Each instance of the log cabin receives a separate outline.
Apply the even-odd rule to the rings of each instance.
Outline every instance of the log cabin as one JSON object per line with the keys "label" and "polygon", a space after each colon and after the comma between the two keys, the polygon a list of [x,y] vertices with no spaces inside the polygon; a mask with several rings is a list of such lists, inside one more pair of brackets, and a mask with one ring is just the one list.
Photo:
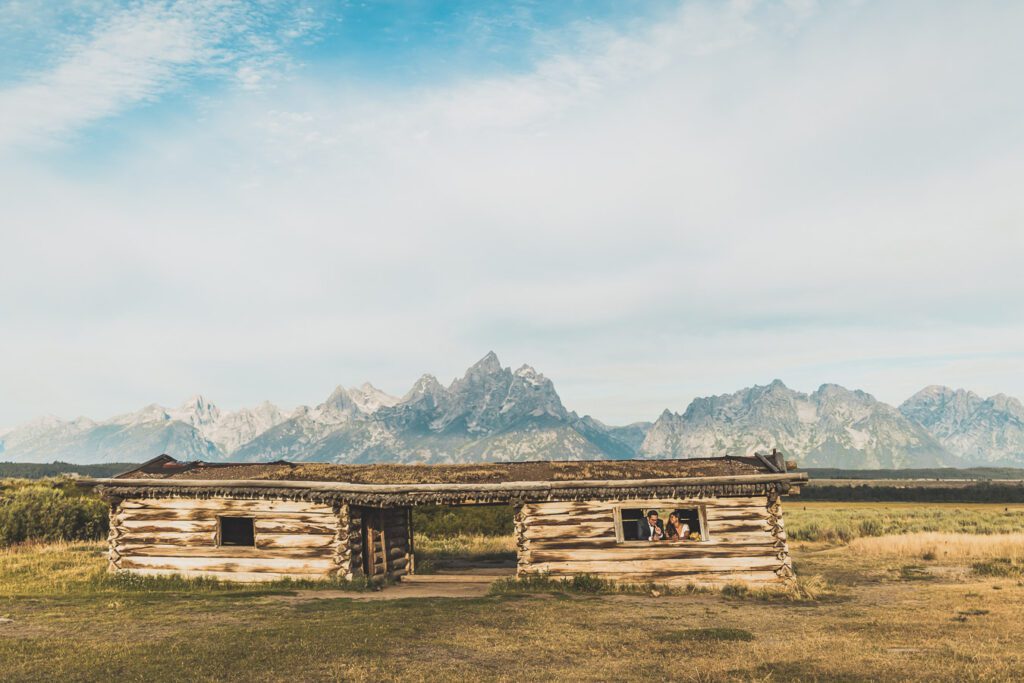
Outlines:
{"label": "log cabin", "polygon": [[[413,527],[418,505],[511,505],[514,511],[518,576],[568,577],[585,574],[627,583],[718,585],[734,582],[765,584],[785,582],[793,577],[781,507],[782,495],[796,493],[807,474],[787,471],[794,465],[775,452],[770,455],[669,460],[560,461],[444,465],[350,464],[279,462],[261,464],[178,461],[165,454],[114,478],[89,480],[110,503],[109,569],[144,575],[173,574],[238,581],[367,577],[385,582],[415,572]],[[657,512],[663,524],[673,512],[686,526],[685,537],[676,540],[644,541],[648,513]]]}

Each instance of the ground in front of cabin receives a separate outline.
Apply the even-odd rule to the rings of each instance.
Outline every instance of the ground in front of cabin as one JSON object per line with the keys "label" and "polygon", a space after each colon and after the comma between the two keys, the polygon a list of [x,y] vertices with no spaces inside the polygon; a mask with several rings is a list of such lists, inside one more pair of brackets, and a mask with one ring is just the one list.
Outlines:
{"label": "ground in front of cabin", "polygon": [[76,680],[269,680],[666,680],[1019,680],[1024,663],[1024,566],[1019,559],[1022,535],[915,534],[854,540],[848,545],[796,543],[792,554],[801,577],[819,577],[832,587],[802,602],[715,592],[673,596],[498,592],[469,598],[423,597],[399,600],[364,600],[340,590],[326,592],[295,587],[187,585],[173,580],[117,583],[105,575],[102,544],[38,546],[0,552],[0,681]]}

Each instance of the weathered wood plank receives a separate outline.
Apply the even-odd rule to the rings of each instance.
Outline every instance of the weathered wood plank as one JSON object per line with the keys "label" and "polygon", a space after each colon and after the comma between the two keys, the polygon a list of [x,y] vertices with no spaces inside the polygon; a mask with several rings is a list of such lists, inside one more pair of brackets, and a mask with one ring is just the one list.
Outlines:
{"label": "weathered wood plank", "polygon": [[218,522],[214,520],[154,520],[150,519],[138,520],[128,519],[121,522],[116,526],[132,533],[194,532],[216,532],[218,528]]}
{"label": "weathered wood plank", "polygon": [[722,535],[733,533],[739,533],[759,531],[769,531],[770,528],[765,520],[754,519],[738,521],[723,522],[708,520],[708,528],[711,533]]}
{"label": "weathered wood plank", "polygon": [[570,532],[564,530],[549,528],[539,528],[535,529],[529,527],[522,532],[523,538],[529,540],[552,539],[560,538],[569,539],[607,538],[613,530],[607,527],[596,529],[577,529]]}
{"label": "weathered wood plank", "polygon": [[144,568],[180,571],[189,571],[250,572],[254,573],[271,572],[285,574],[326,572],[336,567],[335,563],[328,558],[319,559],[313,558],[304,559],[282,558],[224,558],[149,556],[122,557],[121,566],[126,569]]}
{"label": "weathered wood plank", "polygon": [[[778,585],[783,581],[772,571],[738,571],[709,573],[705,572],[683,573],[664,573],[656,572],[634,573],[611,573],[589,572],[593,575],[621,583],[654,583],[672,586],[684,586],[692,584],[707,586],[718,586],[734,583],[742,583],[754,585]],[[548,575],[554,578],[567,578],[575,575],[571,573],[565,574],[553,573]],[[535,571],[521,571],[519,575],[539,574]]]}
{"label": "weathered wood plank", "polygon": [[236,546],[213,546],[203,547],[128,543],[115,545],[115,549],[122,557],[139,556],[168,557],[201,557],[218,558],[245,557],[268,558],[331,558],[334,552],[331,547],[317,548],[279,548],[273,549]]}
{"label": "weathered wood plank", "polygon": [[307,522],[272,519],[257,519],[253,522],[256,534],[273,533],[298,534],[324,534],[333,535],[337,533],[338,527],[337,523],[331,524],[311,524]]}
{"label": "weathered wood plank", "polygon": [[615,507],[642,508],[696,507],[701,506],[724,508],[766,507],[766,497],[744,497],[738,498],[663,499],[589,501],[576,501],[528,503],[523,505],[523,515],[544,514],[556,514],[566,512],[580,512],[586,510],[610,510]]}
{"label": "weathered wood plank", "polygon": [[[116,537],[119,543],[185,546],[214,546],[216,542],[216,533],[182,533],[178,532],[154,533],[127,533]],[[260,548],[270,548],[305,547],[309,548],[334,546],[337,542],[336,538],[332,535],[324,534],[258,534],[256,540],[256,546]]]}
{"label": "weathered wood plank", "polygon": [[631,560],[538,562],[527,565],[534,571],[550,573],[638,573],[661,572],[669,573],[690,572],[710,572],[735,570],[739,569],[761,571],[772,571],[781,566],[781,562],[773,558],[756,557],[748,558],[702,558],[667,560]]}
{"label": "weathered wood plank", "polygon": [[120,534],[117,539],[119,543],[158,544],[180,546],[216,546],[216,532],[192,533],[171,532],[163,533],[142,533],[137,531]]}
{"label": "weathered wood plank", "polygon": [[[594,549],[637,546],[646,542],[635,541],[619,543],[615,536],[602,537],[585,539],[573,538],[527,539],[524,543],[525,549],[534,549],[541,550],[565,548]],[[737,541],[731,536],[718,536],[706,541],[687,541],[681,546],[707,549],[718,548],[751,548],[774,547],[774,540],[766,533],[758,536],[756,540]],[[680,547],[678,543],[672,542],[650,544],[646,543],[646,547]]]}
{"label": "weathered wood plank", "polygon": [[678,559],[683,560],[710,558],[758,558],[762,560],[774,559],[778,551],[768,545],[762,545],[755,548],[747,547],[734,548],[728,547],[698,547],[699,543],[692,546],[662,547],[622,546],[602,549],[554,549],[528,550],[521,553],[519,557],[520,562],[537,563],[573,561],[605,561],[614,562],[634,560],[647,560],[653,562]]}
{"label": "weathered wood plank", "polygon": [[[120,511],[115,520],[215,520],[219,516],[243,515],[243,511],[222,509],[205,509],[135,508]],[[327,513],[275,511],[250,510],[244,512],[245,516],[252,516],[258,518],[268,518],[323,524],[334,522],[338,521],[338,515]]]}
{"label": "weathered wood plank", "polygon": [[[116,526],[126,533],[152,534],[185,532],[190,533],[216,533],[218,526],[218,521],[196,520],[126,520]],[[293,522],[268,519],[255,519],[254,528],[258,535],[266,533],[278,533],[328,535],[333,536],[337,531],[337,525],[313,525],[303,522]]]}
{"label": "weathered wood plank", "polygon": [[528,517],[524,519],[524,524],[532,528],[578,526],[587,525],[591,526],[600,525],[614,525],[614,516],[610,513],[594,514],[582,515],[578,517],[568,516],[562,516]]}
{"label": "weathered wood plank", "polygon": [[287,580],[326,580],[330,578],[330,574],[323,572],[314,572],[303,574],[295,573],[257,572],[236,572],[181,570],[183,571],[146,568],[131,568],[123,571],[127,573],[146,576],[179,576],[185,578],[209,578],[225,581],[254,583]]}
{"label": "weathered wood plank", "polygon": [[217,498],[149,498],[124,500],[121,504],[121,509],[181,509],[188,510],[197,509],[262,511],[269,512],[299,512],[329,514],[333,514],[333,506],[299,501],[259,500],[248,500]]}
{"label": "weathered wood plank", "polygon": [[621,546],[617,548],[590,550],[577,549],[561,550],[528,550],[519,554],[519,562],[537,563],[574,562],[611,562],[646,561],[653,564],[679,560],[693,561],[714,560],[734,560],[739,563],[751,561],[782,563],[775,559],[776,551],[766,545],[754,552],[749,548],[695,548],[691,547],[663,548],[646,548],[634,546]]}
{"label": "weathered wood plank", "polygon": [[305,548],[334,546],[337,542],[334,536],[323,534],[259,534],[256,540],[257,547],[266,548],[307,547]]}

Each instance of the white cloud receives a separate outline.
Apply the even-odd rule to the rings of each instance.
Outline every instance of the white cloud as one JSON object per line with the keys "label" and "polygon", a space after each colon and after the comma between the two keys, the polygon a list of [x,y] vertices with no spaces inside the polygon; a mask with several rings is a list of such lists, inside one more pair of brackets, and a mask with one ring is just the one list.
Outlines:
{"label": "white cloud", "polygon": [[979,391],[1024,394],[1024,282],[1018,275],[1024,252],[1024,203],[1016,188],[1024,167],[1024,98],[1012,84],[1024,65],[1024,50],[1014,36],[1022,8],[990,5],[967,13],[955,4],[839,4],[687,3],[670,20],[622,33],[592,27],[529,73],[410,88],[317,76],[254,95],[236,92],[212,104],[202,122],[181,122],[139,137],[114,169],[83,180],[40,167],[0,168],[5,186],[19,189],[4,210],[19,233],[3,235],[8,256],[0,273],[0,311],[13,325],[0,340],[0,373],[19,390],[16,398],[0,397],[0,423],[45,412],[109,414],[157,400],[172,404],[198,390],[235,406],[267,397],[288,404],[317,401],[335,385],[369,379],[398,394],[423,370],[450,378],[491,347],[508,363],[531,362],[555,380],[569,406],[610,421],[652,418],[664,407],[681,410],[690,397],[780,377],[801,390],[835,380],[895,401],[927,383],[967,384]]}
{"label": "white cloud", "polygon": [[201,74],[234,76],[245,89],[258,89],[272,72],[285,61],[282,44],[318,28],[312,17],[301,15],[287,25],[281,37],[256,35],[255,31],[265,28],[266,15],[277,3],[213,2],[206,0],[181,0],[174,2],[146,2],[110,11],[97,19],[94,30],[84,38],[64,37],[65,49],[52,69],[0,90],[0,147],[54,143],[93,123],[118,114],[139,103],[150,101],[181,84],[184,79]]}

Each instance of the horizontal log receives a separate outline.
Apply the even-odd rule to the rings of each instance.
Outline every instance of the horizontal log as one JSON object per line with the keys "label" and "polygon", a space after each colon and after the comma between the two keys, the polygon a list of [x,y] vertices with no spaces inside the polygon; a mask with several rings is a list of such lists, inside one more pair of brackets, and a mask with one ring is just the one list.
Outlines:
{"label": "horizontal log", "polygon": [[222,546],[202,547],[144,544],[118,544],[113,548],[122,556],[178,557],[241,558],[251,557],[262,558],[330,558],[334,556],[334,550],[330,548],[278,548],[274,549],[237,546]]}
{"label": "horizontal log", "polygon": [[709,523],[714,523],[718,524],[725,523],[731,523],[745,521],[763,521],[768,519],[768,513],[764,510],[745,510],[741,512],[712,511],[708,509],[706,516]]}
{"label": "horizontal log", "polygon": [[626,545],[605,549],[564,549],[528,550],[519,554],[520,562],[541,563],[551,562],[600,561],[616,562],[638,560],[648,560],[654,562],[673,560],[734,559],[757,560],[761,562],[775,561],[778,551],[768,545],[763,545],[756,548],[744,547],[700,547],[696,544],[692,546],[659,547]]}
{"label": "horizontal log", "polygon": [[155,533],[146,532],[142,533],[137,530],[120,534],[117,539],[119,543],[156,544],[183,546],[216,546],[216,532],[190,533],[175,532]]}
{"label": "horizontal log", "polygon": [[115,521],[128,520],[214,520],[219,516],[251,516],[258,519],[265,518],[306,522],[314,524],[337,524],[339,520],[338,514],[324,513],[248,510],[244,511],[229,509],[209,509],[205,508],[189,509],[149,508],[134,508],[121,511],[114,516]]}
{"label": "horizontal log", "polygon": [[335,524],[311,524],[307,522],[272,519],[257,519],[254,523],[254,527],[257,534],[272,533],[303,534],[325,534],[333,536],[337,533],[339,527]]}
{"label": "horizontal log", "polygon": [[521,532],[525,538],[532,539],[559,538],[594,538],[614,535],[614,524],[601,524],[596,526],[586,525],[581,525],[574,527],[558,527],[544,526],[536,527],[528,526]]}
{"label": "horizontal log", "polygon": [[781,562],[773,558],[769,559],[759,558],[704,558],[665,560],[580,561],[544,562],[531,563],[527,565],[536,571],[554,573],[640,573],[659,572],[670,573],[693,572],[710,572],[734,570],[740,569],[758,571],[773,571],[781,566]]}
{"label": "horizontal log", "polygon": [[598,543],[589,544],[573,542],[562,544],[547,542],[527,542],[523,550],[528,552],[539,553],[552,552],[570,554],[575,557],[588,553],[600,553],[613,554],[622,559],[631,559],[627,556],[639,555],[641,559],[645,557],[656,558],[707,556],[733,556],[745,554],[750,556],[774,554],[778,550],[768,538],[761,543],[721,544],[694,541],[681,544],[633,542],[620,543],[603,541]]}
{"label": "horizontal log", "polygon": [[623,488],[747,484],[807,481],[807,473],[762,474],[634,479],[548,481],[525,481],[494,483],[470,483],[360,484],[343,482],[271,480],[203,480],[173,479],[83,478],[79,480],[80,485],[135,486],[145,486],[186,490],[211,488],[260,489],[297,489],[304,490],[361,493],[417,493],[530,491],[543,492],[571,489],[613,490]]}
{"label": "horizontal log", "polygon": [[740,533],[762,531],[770,531],[771,527],[763,520],[751,519],[749,520],[722,522],[708,520],[708,527],[711,532],[721,535],[732,533]]}
{"label": "horizontal log", "polygon": [[725,508],[759,507],[764,508],[766,504],[766,497],[759,497],[664,499],[584,501],[562,501],[527,503],[522,506],[522,514],[557,514],[568,511],[593,510],[593,511],[610,510],[616,507],[625,508],[657,508],[655,509],[697,507],[701,506]]}
{"label": "horizontal log", "polygon": [[256,540],[257,547],[266,548],[304,547],[308,548],[336,546],[338,542],[333,536],[321,534],[260,534]]}
{"label": "horizontal log", "polygon": [[233,582],[253,583],[286,580],[321,580],[326,581],[332,577],[328,572],[314,572],[305,574],[265,572],[237,572],[205,571],[185,570],[179,571],[148,568],[133,568],[122,570],[126,573],[145,576],[176,576],[184,578],[207,578]]}
{"label": "horizontal log", "polygon": [[556,527],[560,528],[584,525],[594,526],[595,525],[614,525],[614,515],[607,513],[601,513],[595,514],[582,515],[577,517],[569,516],[544,516],[540,517],[534,516],[526,517],[521,523],[529,528],[552,527]]}
{"label": "horizontal log", "polygon": [[207,532],[216,533],[219,523],[215,520],[138,520],[128,519],[117,524],[118,528],[124,529],[128,532],[141,533],[187,532]]}
{"label": "horizontal log", "polygon": [[121,558],[121,568],[143,568],[181,571],[258,572],[272,572],[285,574],[326,572],[337,567],[330,558],[316,559],[266,558],[217,558],[197,557],[133,556]]}
{"label": "horizontal log", "polygon": [[[327,514],[334,514],[333,506],[299,501],[255,500],[246,500],[222,498],[145,498],[121,501],[121,509],[186,509],[235,510],[277,512],[297,512]],[[186,480],[143,480],[149,485],[163,485],[172,481],[188,481]]]}
{"label": "horizontal log", "polygon": [[[216,530],[206,531],[180,531],[173,527],[144,526],[125,529],[118,538],[128,542],[148,544],[179,545],[216,545],[217,535]],[[260,548],[321,548],[334,545],[338,542],[333,533],[279,533],[256,530],[256,546]]]}
{"label": "horizontal log", "polygon": [[564,520],[573,520],[612,519],[614,516],[614,510],[610,509],[587,509],[576,511],[567,511],[536,513],[525,513],[520,515],[520,520],[532,523],[555,523]]}
{"label": "horizontal log", "polygon": [[745,543],[771,542],[774,540],[771,533],[766,530],[747,532],[732,532],[724,534],[717,534],[711,529],[709,540],[713,542]]}
{"label": "horizontal log", "polygon": [[[595,576],[620,583],[655,583],[663,585],[684,587],[691,584],[711,587],[737,583],[756,585],[778,585],[784,582],[772,571],[757,571],[753,572],[740,571],[709,573],[705,572],[685,573],[662,573],[658,572],[636,573],[610,573],[590,572]],[[570,578],[576,574],[556,574],[547,574],[553,578]],[[536,575],[540,573],[528,569],[520,572],[520,576]]]}

